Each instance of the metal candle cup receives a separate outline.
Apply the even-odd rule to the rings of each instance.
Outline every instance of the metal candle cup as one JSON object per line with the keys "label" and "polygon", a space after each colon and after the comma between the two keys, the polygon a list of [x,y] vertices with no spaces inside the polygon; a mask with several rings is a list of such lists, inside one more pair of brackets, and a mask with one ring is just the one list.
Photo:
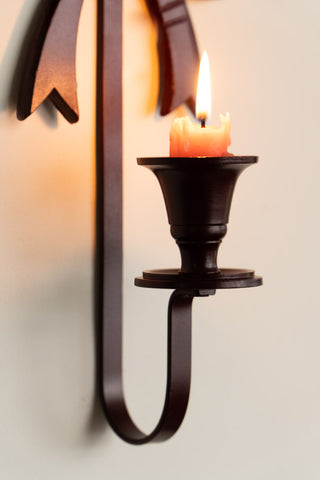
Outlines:
{"label": "metal candle cup", "polygon": [[180,251],[181,259],[181,274],[190,276],[216,275],[220,273],[217,264],[217,255],[220,244],[227,231],[227,226],[234,189],[237,180],[242,171],[249,166],[257,162],[258,157],[252,156],[232,156],[228,157],[178,157],[138,158],[138,164],[146,167],[153,171],[159,181],[163,194],[172,235],[175,239]]}

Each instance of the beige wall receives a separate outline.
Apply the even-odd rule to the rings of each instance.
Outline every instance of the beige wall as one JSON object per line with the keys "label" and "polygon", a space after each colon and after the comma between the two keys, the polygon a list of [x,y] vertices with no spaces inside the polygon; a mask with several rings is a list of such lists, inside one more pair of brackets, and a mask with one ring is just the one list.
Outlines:
{"label": "beige wall", "polygon": [[[219,112],[231,111],[233,153],[260,155],[260,163],[243,174],[235,194],[228,235],[220,252],[220,266],[253,267],[264,276],[265,284],[263,288],[220,292],[214,298],[195,300],[194,312],[193,382],[189,411],[180,432],[167,444],[141,447],[126,446],[112,433],[94,403],[93,296],[94,184],[94,82],[95,2],[84,1],[78,44],[78,75],[81,122],[71,127],[61,116],[51,116],[43,109],[21,124],[7,101],[14,67],[25,30],[36,0],[16,0],[0,4],[0,248],[0,471],[2,480],[119,479],[283,480],[320,479],[319,280],[319,174],[320,49],[319,45],[320,5],[318,0],[251,0],[189,1],[189,5],[201,49],[207,48],[215,75],[214,123]],[[157,93],[156,35],[142,0],[125,0],[125,63],[124,67],[125,121],[125,378],[129,407],[142,428],[150,429],[157,420],[163,401],[165,377],[165,321],[168,293],[134,288],[132,279],[144,268],[177,266],[178,254],[170,235],[158,186],[149,172],[136,166],[136,156],[168,154],[168,131],[174,115],[164,119],[154,115]]]}

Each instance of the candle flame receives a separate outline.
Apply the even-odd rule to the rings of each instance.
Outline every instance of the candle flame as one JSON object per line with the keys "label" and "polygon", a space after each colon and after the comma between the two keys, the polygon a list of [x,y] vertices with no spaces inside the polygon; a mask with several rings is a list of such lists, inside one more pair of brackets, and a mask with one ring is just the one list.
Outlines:
{"label": "candle flame", "polygon": [[198,119],[204,122],[210,117],[211,113],[211,89],[210,68],[208,55],[206,51],[204,51],[201,59],[199,71],[198,83],[196,105],[196,115]]}

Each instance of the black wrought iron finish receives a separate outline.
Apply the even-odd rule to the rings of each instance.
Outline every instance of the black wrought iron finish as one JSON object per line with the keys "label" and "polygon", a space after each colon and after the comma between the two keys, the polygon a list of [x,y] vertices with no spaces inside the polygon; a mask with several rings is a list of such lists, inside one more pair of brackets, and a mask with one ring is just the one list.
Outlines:
{"label": "black wrought iron finish", "polygon": [[261,285],[261,278],[255,276],[253,271],[236,269],[219,269],[217,265],[217,255],[220,244],[227,231],[227,226],[233,193],[237,179],[244,169],[258,161],[257,157],[251,156],[230,156],[226,157],[190,157],[138,158],[138,164],[149,168],[158,178],[165,201],[171,233],[175,239],[180,251],[181,259],[181,269],[157,270],[144,272],[142,277],[136,279],[135,284],[142,287],[161,288],[193,289],[198,292],[213,294],[216,289],[241,288]]}
{"label": "black wrought iron finish", "polygon": [[[151,169],[159,180],[165,200],[171,231],[181,252],[181,269],[145,271],[134,283],[141,287],[175,289],[169,301],[168,316],[167,387],[164,407],[159,422],[150,434],[145,434],[133,423],[125,403],[122,379],[122,0],[98,0],[97,134],[97,220],[96,224],[98,320],[100,334],[98,372],[101,401],[108,420],[114,430],[123,440],[136,445],[154,441],[164,441],[171,437],[181,425],[188,405],[191,375],[191,311],[193,298],[215,294],[216,289],[261,286],[262,280],[249,270],[219,269],[217,265],[218,248],[225,233],[235,183],[242,170],[257,161],[257,157],[189,158],[153,158],[139,159],[138,163]],[[18,118],[22,120],[31,114],[48,96],[70,123],[78,121],[78,106],[76,89],[75,62],[76,34],[83,0],[45,0],[38,16],[29,54],[26,60],[17,109]],[[166,114],[184,102],[194,106],[194,80],[199,58],[193,29],[184,0],[146,0],[159,25],[159,51],[162,75],[161,113]]]}
{"label": "black wrought iron finish", "polygon": [[103,334],[102,383],[102,399],[105,412],[109,422],[113,429],[123,440],[136,445],[147,443],[151,441],[158,442],[164,441],[171,437],[178,429],[182,422],[186,411],[189,397],[191,373],[191,307],[194,295],[187,291],[180,290],[174,292],[171,296],[168,309],[168,342],[167,383],[165,402],[161,418],[153,431],[147,435],[140,431],[133,422],[128,412],[125,402],[122,381],[122,342],[121,317],[112,317],[113,312],[108,310],[105,314]]}
{"label": "black wrought iron finish", "polygon": [[30,115],[49,97],[55,106],[70,123],[76,123],[79,118],[75,61],[76,57],[76,45],[78,26],[83,0],[43,0],[39,5],[32,23],[32,35],[29,42],[24,62],[17,107],[17,116],[19,120],[24,120]]}
{"label": "black wrought iron finish", "polygon": [[191,110],[194,111],[197,73],[199,65],[199,55],[195,36],[185,0],[147,0],[150,11],[158,21],[159,29],[159,47],[158,47],[160,62],[161,81],[160,98],[160,111],[161,115],[166,115],[183,103],[187,103]]}

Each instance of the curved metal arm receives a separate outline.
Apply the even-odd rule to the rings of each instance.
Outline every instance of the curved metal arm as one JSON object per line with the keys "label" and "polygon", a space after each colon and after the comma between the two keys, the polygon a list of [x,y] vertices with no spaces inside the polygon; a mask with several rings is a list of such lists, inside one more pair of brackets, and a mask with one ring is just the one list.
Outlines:
{"label": "curved metal arm", "polygon": [[179,428],[183,420],[187,408],[189,396],[191,375],[191,310],[193,298],[192,294],[177,290],[171,296],[168,309],[168,346],[167,369],[167,384],[165,402],[161,418],[154,430],[147,435],[140,431],[133,422],[128,412],[125,402],[123,389],[122,372],[122,318],[112,318],[106,315],[103,321],[102,334],[102,352],[101,387],[102,401],[107,418],[114,431],[124,440],[133,444],[143,444],[151,441],[158,442],[164,441],[171,437]]}

